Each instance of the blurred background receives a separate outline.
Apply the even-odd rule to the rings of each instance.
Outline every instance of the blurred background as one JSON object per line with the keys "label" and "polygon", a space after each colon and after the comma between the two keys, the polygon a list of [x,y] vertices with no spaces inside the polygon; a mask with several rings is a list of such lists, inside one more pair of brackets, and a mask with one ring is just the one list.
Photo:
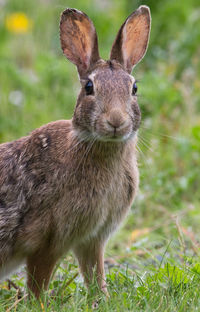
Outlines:
{"label": "blurred background", "polygon": [[54,120],[71,118],[79,88],[79,83],[76,68],[62,54],[59,39],[59,21],[61,12],[67,7],[74,7],[87,13],[94,22],[99,38],[100,55],[107,60],[113,40],[120,26],[128,15],[140,5],[145,4],[150,7],[152,15],[152,28],[149,47],[146,56],[132,73],[138,81],[138,99],[142,113],[142,123],[139,135],[138,152],[141,180],[139,194],[131,212],[122,229],[111,241],[107,249],[107,257],[117,262],[124,261],[138,266],[154,259],[159,261],[170,241],[170,246],[164,256],[173,259],[182,259],[182,254],[192,256],[198,254],[200,239],[200,49],[200,0],[164,0],[160,1],[146,0],[76,0],[0,0],[0,142],[17,139],[43,124]]}

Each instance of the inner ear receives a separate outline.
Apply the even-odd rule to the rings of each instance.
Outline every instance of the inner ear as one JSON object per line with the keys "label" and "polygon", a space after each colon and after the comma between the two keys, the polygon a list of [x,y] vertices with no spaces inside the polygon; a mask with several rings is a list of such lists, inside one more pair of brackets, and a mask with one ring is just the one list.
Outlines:
{"label": "inner ear", "polygon": [[116,60],[121,63],[125,70],[126,70],[130,73],[133,66],[137,64],[143,57],[146,51],[148,44],[150,29],[151,20],[150,15],[150,9],[146,6],[140,6],[137,10],[130,15],[122,25],[112,46],[110,58]]}
{"label": "inner ear", "polygon": [[63,52],[68,59],[77,66],[79,73],[81,76],[88,71],[92,64],[99,60],[98,43],[96,31],[94,26],[92,22],[87,15],[82,12],[75,9],[66,9],[62,14],[60,24],[60,35],[61,45]]}

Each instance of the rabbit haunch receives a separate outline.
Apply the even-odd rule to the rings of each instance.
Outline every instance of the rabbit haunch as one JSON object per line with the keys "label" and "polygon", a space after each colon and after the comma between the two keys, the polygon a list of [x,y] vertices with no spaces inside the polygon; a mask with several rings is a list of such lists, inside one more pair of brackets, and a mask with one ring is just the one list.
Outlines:
{"label": "rabbit haunch", "polygon": [[109,61],[102,60],[99,55],[97,35],[93,23],[85,14],[75,9],[67,9],[62,13],[60,25],[60,36],[62,49],[66,57],[77,66],[82,88],[79,95],[72,120],[63,120],[49,123],[33,131],[30,135],[9,143],[0,144],[0,277],[4,276],[21,263],[25,262],[27,267],[28,287],[38,298],[42,289],[47,289],[50,277],[56,263],[65,252],[72,249],[79,262],[80,269],[87,285],[91,282],[95,273],[100,288],[107,294],[104,270],[104,250],[106,242],[113,231],[117,228],[128,212],[138,188],[139,178],[136,155],[137,130],[140,124],[140,112],[137,102],[137,96],[132,91],[135,80],[130,74],[133,66],[137,64],[144,55],[147,47],[150,29],[150,12],[147,6],[141,6],[126,19],[119,31],[112,47]]}

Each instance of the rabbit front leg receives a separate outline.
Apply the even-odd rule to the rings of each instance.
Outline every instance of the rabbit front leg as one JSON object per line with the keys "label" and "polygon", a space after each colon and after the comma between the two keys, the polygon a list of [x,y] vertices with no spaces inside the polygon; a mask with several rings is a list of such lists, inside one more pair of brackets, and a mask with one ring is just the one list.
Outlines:
{"label": "rabbit front leg", "polygon": [[83,275],[85,283],[88,288],[92,281],[95,273],[95,274],[99,287],[104,293],[108,298],[109,296],[106,283],[104,269],[104,243],[102,243],[95,241],[87,241],[89,242],[82,244],[84,245],[78,245],[74,250],[74,252],[78,260],[81,272]]}
{"label": "rabbit front leg", "polygon": [[27,273],[28,277],[27,284],[29,291],[34,294],[36,298],[39,298],[40,294],[42,290],[46,290],[48,287],[49,281],[54,267],[58,258],[51,253],[49,249],[43,249],[31,255],[27,258]]}

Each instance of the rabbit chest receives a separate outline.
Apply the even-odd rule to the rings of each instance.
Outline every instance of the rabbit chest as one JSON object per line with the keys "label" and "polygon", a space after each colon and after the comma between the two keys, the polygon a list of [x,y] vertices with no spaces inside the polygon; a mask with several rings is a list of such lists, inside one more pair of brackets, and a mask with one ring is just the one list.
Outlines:
{"label": "rabbit chest", "polygon": [[138,173],[136,161],[134,157],[127,159],[120,160],[120,162],[116,159],[109,162],[101,163],[89,157],[78,167],[77,165],[67,174],[65,182],[63,181],[65,191],[64,195],[58,203],[55,214],[57,221],[60,237],[65,240],[76,243],[77,240],[87,240],[95,236],[108,237],[111,232],[116,229],[125,216],[132,202],[138,186]]}

